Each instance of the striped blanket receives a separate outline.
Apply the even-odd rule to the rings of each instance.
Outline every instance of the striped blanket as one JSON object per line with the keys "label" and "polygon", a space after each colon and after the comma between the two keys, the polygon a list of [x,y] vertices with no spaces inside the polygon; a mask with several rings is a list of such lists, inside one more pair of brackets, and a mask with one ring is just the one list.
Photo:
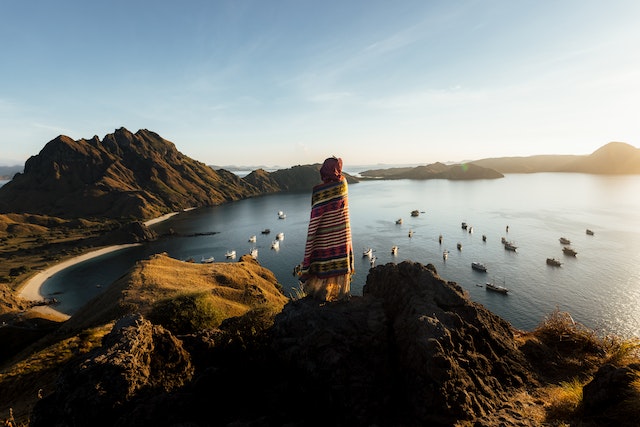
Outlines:
{"label": "striped blanket", "polygon": [[354,264],[348,201],[348,187],[344,176],[340,181],[320,184],[313,188],[312,197],[312,206],[304,257],[301,273],[301,279],[305,280],[312,276],[323,278],[352,274],[354,270]]}

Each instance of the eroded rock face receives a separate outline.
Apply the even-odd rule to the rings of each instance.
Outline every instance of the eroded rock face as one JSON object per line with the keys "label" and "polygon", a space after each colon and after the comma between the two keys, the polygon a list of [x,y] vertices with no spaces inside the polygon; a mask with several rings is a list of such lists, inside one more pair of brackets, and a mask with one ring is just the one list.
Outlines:
{"label": "eroded rock face", "polygon": [[364,291],[365,297],[371,296],[382,301],[389,321],[393,346],[390,350],[396,362],[395,368],[400,378],[400,385],[406,396],[413,418],[418,421],[450,425],[456,420],[471,419],[496,409],[508,392],[530,381],[530,372],[527,362],[517,347],[509,324],[480,305],[470,301],[458,285],[440,279],[435,272],[435,268],[407,261],[399,264],[389,264],[377,267],[369,273]]}
{"label": "eroded rock face", "polygon": [[60,377],[54,394],[44,399],[36,405],[30,426],[70,426],[75,425],[98,426],[113,426],[122,415],[131,409],[131,403],[141,396],[163,394],[182,387],[191,379],[193,372],[190,355],[185,351],[180,342],[162,327],[154,325],[137,315],[124,318],[117,322],[111,333],[105,336],[102,347],[88,354],[81,363],[71,366]]}
{"label": "eroded rock face", "polygon": [[255,330],[248,322],[224,322],[219,331],[204,331],[196,336],[182,337],[182,343],[163,330],[139,318],[129,318],[125,326],[116,327],[102,348],[62,374],[56,394],[41,401],[34,415],[35,426],[56,425],[181,425],[206,426],[210,425],[295,426],[318,425],[349,426],[391,425],[418,426],[451,426],[463,420],[478,420],[501,407],[501,402],[513,391],[532,381],[526,361],[517,348],[510,325],[481,306],[470,301],[460,287],[439,278],[433,267],[409,262],[375,267],[370,271],[363,296],[342,302],[324,303],[308,298],[289,302],[276,317],[270,329],[251,338],[238,332]]}

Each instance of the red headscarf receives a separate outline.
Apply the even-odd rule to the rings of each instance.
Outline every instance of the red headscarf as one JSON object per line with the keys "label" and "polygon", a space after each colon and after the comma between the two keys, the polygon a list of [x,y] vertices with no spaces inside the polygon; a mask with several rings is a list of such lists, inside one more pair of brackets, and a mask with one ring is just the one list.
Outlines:
{"label": "red headscarf", "polygon": [[339,181],[342,177],[342,158],[331,157],[326,159],[323,164],[320,170],[321,180],[326,183],[329,182],[335,182]]}

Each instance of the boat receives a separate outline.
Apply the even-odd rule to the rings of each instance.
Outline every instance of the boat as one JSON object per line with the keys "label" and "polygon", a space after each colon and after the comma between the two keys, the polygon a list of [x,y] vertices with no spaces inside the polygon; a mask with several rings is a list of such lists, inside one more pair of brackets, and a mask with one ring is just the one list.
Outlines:
{"label": "boat", "polygon": [[251,256],[255,259],[259,258],[258,257],[258,249],[254,247],[255,248],[251,248],[250,253]]}
{"label": "boat", "polygon": [[461,224],[461,228],[466,230],[467,228],[468,227],[466,222],[462,222]]}
{"label": "boat", "polygon": [[374,267],[375,263],[377,259],[377,258],[375,255],[371,257],[370,262],[370,266],[373,267]]}
{"label": "boat", "polygon": [[280,241],[284,240],[284,234],[285,233],[281,232],[276,235],[276,240],[280,240]]}
{"label": "boat", "polygon": [[443,236],[441,235],[440,234],[438,240],[440,245],[441,243],[442,245]]}
{"label": "boat", "polygon": [[506,295],[508,293],[509,289],[506,288],[506,287],[487,282],[485,285],[485,289],[489,291],[492,291],[504,294]]}
{"label": "boat", "polygon": [[553,266],[560,267],[562,263],[554,258],[547,258],[546,261],[547,264]]}
{"label": "boat", "polygon": [[255,243],[257,239],[256,240],[256,235],[252,235],[248,240],[248,242],[250,242]]}
{"label": "boat", "polygon": [[417,210],[413,210],[412,212],[411,210],[411,215],[412,217],[416,217],[419,216],[419,211]]}
{"label": "boat", "polygon": [[262,230],[261,233],[262,234],[269,234],[271,232],[270,229],[267,228],[267,229]]}
{"label": "boat", "polygon": [[474,227],[470,226],[468,227],[468,231],[470,234],[473,233],[473,228]]}
{"label": "boat", "polygon": [[410,230],[409,229],[408,236],[410,238],[412,238],[414,233],[414,231]]}
{"label": "boat", "polygon": [[506,239],[505,237],[501,237],[501,243],[504,244],[508,241]]}
{"label": "boat", "polygon": [[564,237],[561,237],[559,240],[561,244],[565,244],[566,245],[571,244],[571,241],[568,239]]}
{"label": "boat", "polygon": [[395,256],[396,254],[397,256],[398,250],[398,246],[394,246],[396,245],[392,246],[391,250],[391,254]]}
{"label": "boat", "polygon": [[210,263],[213,263],[215,260],[213,256],[207,258],[203,257],[202,256],[201,263],[207,264]]}
{"label": "boat", "polygon": [[571,248],[566,246],[564,247],[563,248],[563,253],[566,255],[572,256],[576,256],[577,254],[577,252]]}
{"label": "boat", "polygon": [[517,246],[512,242],[507,241],[507,242],[504,243],[504,246],[505,250],[508,250],[516,252],[517,250]]}
{"label": "boat", "polygon": [[370,257],[372,256],[373,252],[372,248],[365,248],[363,251],[363,257],[369,256]]}
{"label": "boat", "polygon": [[482,241],[485,242],[486,242],[486,235],[483,234],[482,237]]}
{"label": "boat", "polygon": [[284,219],[286,218],[286,214],[282,211],[279,211],[278,214],[278,218],[280,219]]}
{"label": "boat", "polygon": [[236,251],[234,250],[230,250],[225,253],[225,257],[228,258],[232,259],[236,257]]}
{"label": "boat", "polygon": [[279,246],[280,242],[279,240],[274,240],[271,245],[271,249],[278,250],[279,250]]}
{"label": "boat", "polygon": [[471,266],[472,266],[473,269],[478,271],[485,272],[487,271],[487,269],[485,265],[479,262],[472,262]]}
{"label": "boat", "polygon": [[462,245],[459,241],[457,244],[457,249],[460,250],[462,249]]}
{"label": "boat", "polygon": [[588,235],[592,235],[593,237],[594,233],[591,229],[586,229],[586,234]]}
{"label": "boat", "polygon": [[448,258],[449,252],[448,250],[444,250],[443,253],[443,260],[446,260]]}
{"label": "boat", "polygon": [[403,222],[402,218],[400,218],[396,220],[395,223],[399,225],[401,225]]}

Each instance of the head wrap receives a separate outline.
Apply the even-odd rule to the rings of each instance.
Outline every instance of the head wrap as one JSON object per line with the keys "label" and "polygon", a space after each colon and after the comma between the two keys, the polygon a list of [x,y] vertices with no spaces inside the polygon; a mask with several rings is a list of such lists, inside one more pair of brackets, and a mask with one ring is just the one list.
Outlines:
{"label": "head wrap", "polygon": [[323,164],[320,171],[321,178],[323,182],[335,182],[339,181],[342,177],[342,158],[331,157],[326,159]]}

